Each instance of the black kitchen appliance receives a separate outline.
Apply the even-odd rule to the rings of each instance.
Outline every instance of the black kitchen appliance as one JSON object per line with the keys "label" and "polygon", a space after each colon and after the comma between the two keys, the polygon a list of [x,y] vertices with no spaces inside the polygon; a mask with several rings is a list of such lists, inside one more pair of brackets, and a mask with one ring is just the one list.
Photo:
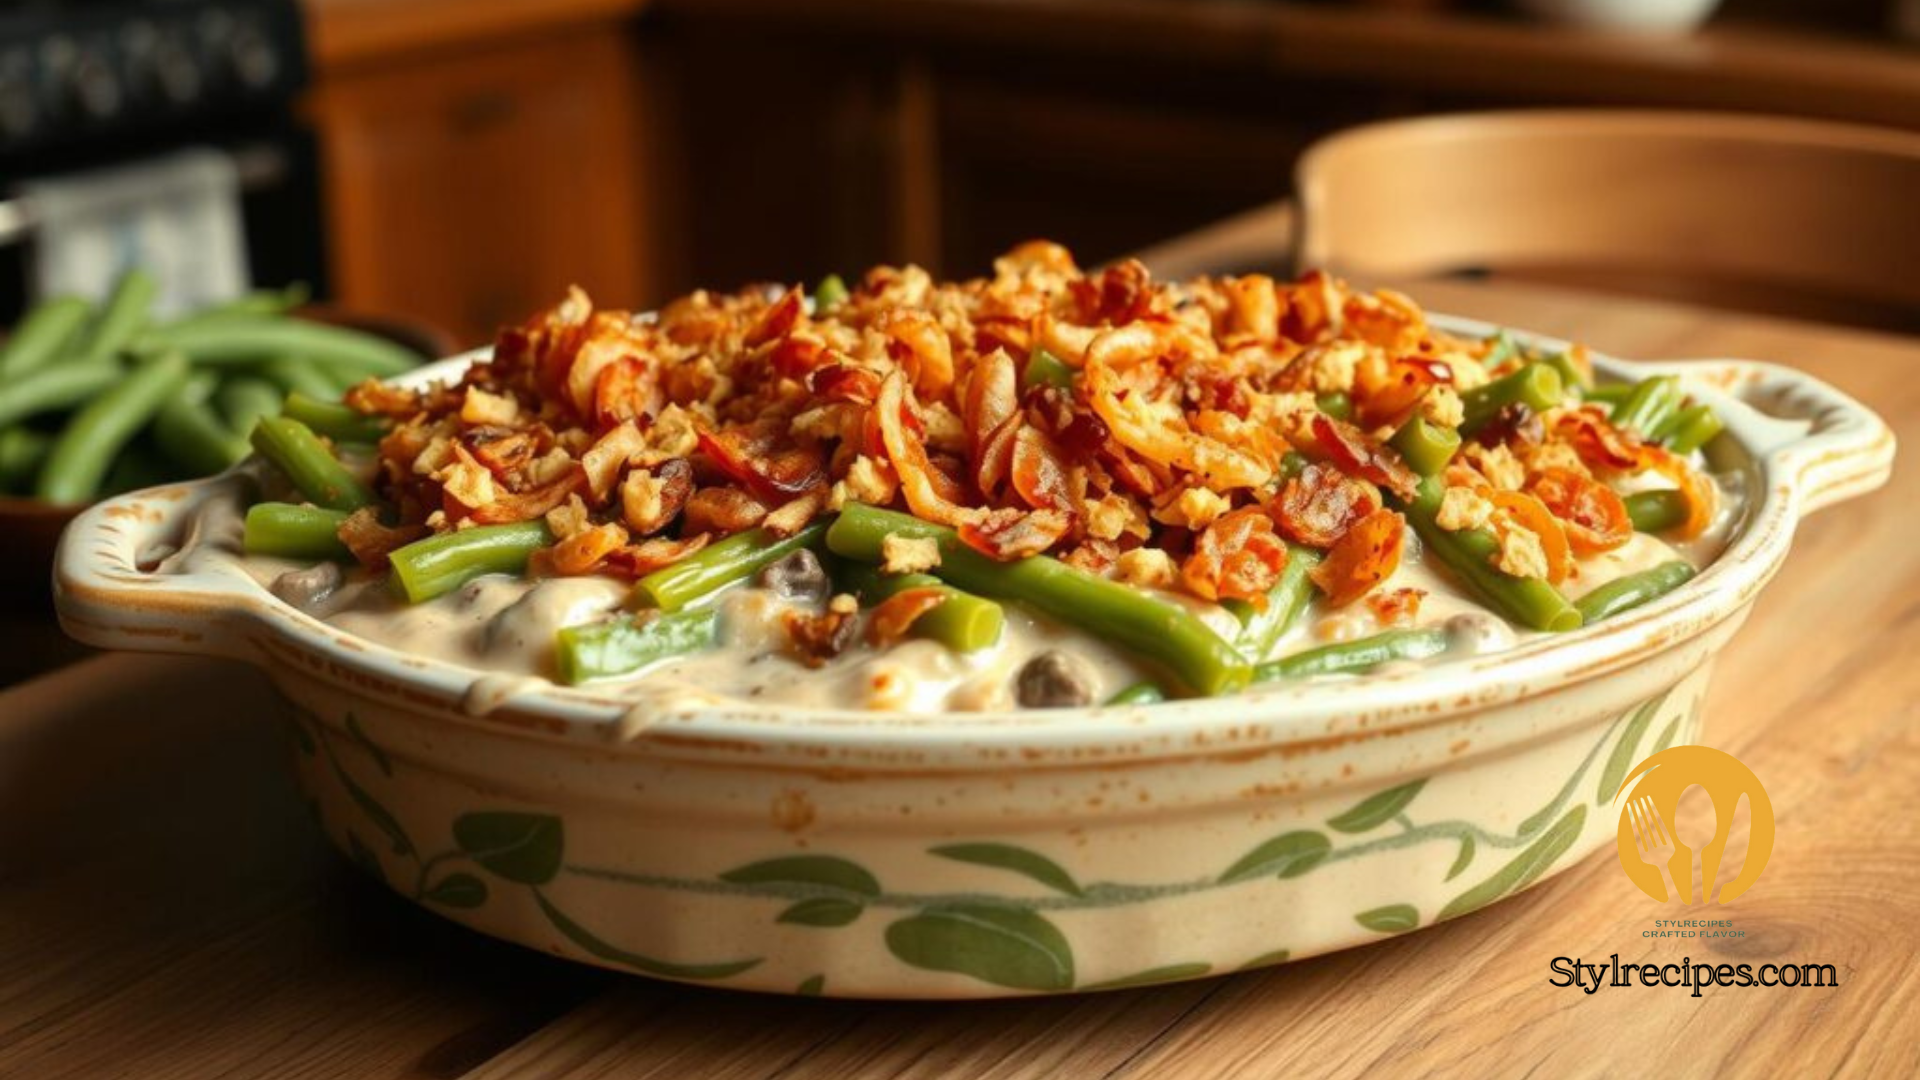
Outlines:
{"label": "black kitchen appliance", "polygon": [[295,0],[0,0],[0,326],[10,323],[27,304],[36,220],[33,202],[19,193],[28,182],[157,158],[187,148],[213,148],[231,155],[237,171],[247,258],[255,284],[276,285],[298,280],[325,289],[314,142],[297,120],[294,104],[308,77],[302,17]]}

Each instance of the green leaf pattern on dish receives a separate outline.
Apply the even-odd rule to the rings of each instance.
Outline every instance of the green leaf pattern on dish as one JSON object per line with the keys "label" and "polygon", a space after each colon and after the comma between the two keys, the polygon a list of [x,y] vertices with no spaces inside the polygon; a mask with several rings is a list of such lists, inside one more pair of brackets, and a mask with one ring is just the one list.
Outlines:
{"label": "green leaf pattern on dish", "polygon": [[[1552,869],[1577,843],[1587,823],[1587,803],[1573,792],[1593,790],[1596,804],[1608,803],[1669,698],[1665,692],[1616,720],[1558,792],[1506,837],[1464,820],[1417,822],[1409,813],[1431,778],[1422,777],[1373,793],[1326,820],[1326,830],[1292,828],[1257,844],[1222,872],[1180,882],[1153,884],[1087,881],[1031,847],[991,840],[957,842],[926,849],[932,858],[1025,877],[1049,892],[1005,897],[985,889],[943,894],[888,893],[868,868],[834,853],[781,854],[735,866],[703,882],[567,864],[564,823],[559,816],[518,810],[479,809],[457,816],[451,824],[453,847],[424,859],[399,819],[344,766],[319,718],[304,714],[295,722],[294,738],[304,751],[324,756],[348,803],[386,840],[395,858],[413,862],[412,897],[450,911],[472,911],[496,901],[499,890],[468,869],[441,870],[449,860],[525,888],[539,911],[564,941],[601,962],[660,977],[693,980],[725,979],[763,964],[764,956],[697,964],[663,959],[608,942],[562,910],[542,886],[573,878],[785,901],[772,920],[803,932],[851,928],[871,908],[900,912],[872,926],[896,961],[918,969],[959,975],[999,987],[1034,992],[1111,989],[1200,977],[1216,969],[1200,959],[1080,984],[1070,937],[1050,914],[1122,906],[1264,880],[1298,879],[1334,862],[1444,841],[1457,845],[1442,880],[1451,881],[1475,868],[1490,849],[1521,848],[1442,907],[1426,925],[1446,921],[1523,890]],[[1355,913],[1353,923],[1376,934],[1398,934],[1424,925],[1417,905],[1397,902]],[[370,874],[404,892],[394,868],[349,828],[341,838],[352,856]],[[357,717],[347,715],[340,726],[383,776],[390,776],[395,762],[368,738]],[[1699,702],[1668,719],[1654,750],[1691,731]],[[1293,954],[1281,948],[1247,960],[1239,969],[1286,962]],[[806,977],[793,992],[804,995],[822,992],[828,973]],[[1594,789],[1581,787],[1603,749],[1609,750]]]}

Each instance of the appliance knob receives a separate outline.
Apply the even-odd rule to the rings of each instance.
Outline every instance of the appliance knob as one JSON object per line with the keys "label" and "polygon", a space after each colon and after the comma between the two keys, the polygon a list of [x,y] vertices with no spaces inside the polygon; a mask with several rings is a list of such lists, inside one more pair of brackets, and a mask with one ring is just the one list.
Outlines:
{"label": "appliance knob", "polygon": [[33,66],[31,58],[24,50],[16,49],[0,55],[0,142],[24,139],[33,133],[38,123],[33,81]]}
{"label": "appliance knob", "polygon": [[228,59],[233,76],[239,84],[249,90],[258,91],[271,87],[280,74],[283,66],[279,49],[270,37],[257,25],[249,21],[237,25],[227,43]]}
{"label": "appliance knob", "polygon": [[63,90],[72,108],[83,117],[97,121],[112,120],[121,110],[125,96],[119,77],[108,57],[95,47],[84,46],[75,50],[72,60],[65,73]]}

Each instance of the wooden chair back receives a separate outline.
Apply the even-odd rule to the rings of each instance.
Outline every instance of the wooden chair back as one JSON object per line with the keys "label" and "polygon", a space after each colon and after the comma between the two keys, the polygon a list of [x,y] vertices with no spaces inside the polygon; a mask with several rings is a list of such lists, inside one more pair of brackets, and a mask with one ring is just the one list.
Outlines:
{"label": "wooden chair back", "polygon": [[1357,278],[1402,280],[1462,271],[1509,273],[1784,313],[1908,325],[1920,321],[1920,134],[1761,116],[1615,111],[1533,111],[1442,116],[1361,126],[1317,143],[1302,158],[1295,173],[1301,221],[1295,254],[1297,266],[1324,266]]}

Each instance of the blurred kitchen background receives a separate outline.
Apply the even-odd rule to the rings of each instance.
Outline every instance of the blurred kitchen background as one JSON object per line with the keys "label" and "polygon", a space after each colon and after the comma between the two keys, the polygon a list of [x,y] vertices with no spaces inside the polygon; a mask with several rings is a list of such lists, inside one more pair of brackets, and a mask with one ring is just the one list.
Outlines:
{"label": "blurred kitchen background", "polygon": [[580,284],[608,305],[646,307],[697,284],[802,281],[883,261],[915,261],[943,273],[976,274],[1013,242],[1041,234],[1064,241],[1091,264],[1287,195],[1294,159],[1315,138],[1369,120],[1469,109],[1598,105],[1774,113],[1920,130],[1920,0],[820,0],[0,0],[0,326],[41,294],[103,291],[121,266],[137,261],[163,271],[163,309],[184,310],[256,285],[309,281],[319,296],[358,311],[409,315],[475,344]]}

